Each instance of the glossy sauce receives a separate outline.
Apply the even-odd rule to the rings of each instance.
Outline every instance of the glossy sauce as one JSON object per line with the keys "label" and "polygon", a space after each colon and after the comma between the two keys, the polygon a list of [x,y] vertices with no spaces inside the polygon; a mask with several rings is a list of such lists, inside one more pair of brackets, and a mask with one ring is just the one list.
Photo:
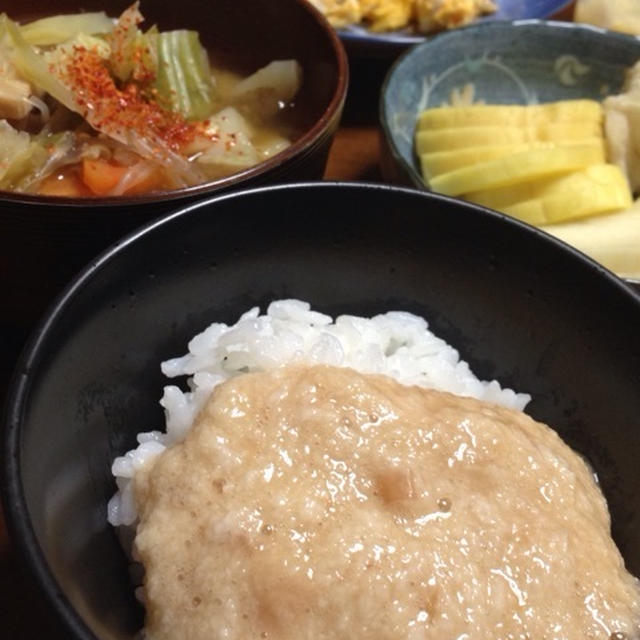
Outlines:
{"label": "glossy sauce", "polygon": [[146,632],[150,638],[381,639],[570,639],[635,637],[640,619],[640,588],[627,571],[611,538],[606,505],[586,465],[549,429],[519,412],[444,393],[401,385],[383,376],[366,376],[347,369],[319,366],[243,375],[218,387],[185,441],[168,449],[136,476],[136,495],[141,518],[135,545],[146,570]]}

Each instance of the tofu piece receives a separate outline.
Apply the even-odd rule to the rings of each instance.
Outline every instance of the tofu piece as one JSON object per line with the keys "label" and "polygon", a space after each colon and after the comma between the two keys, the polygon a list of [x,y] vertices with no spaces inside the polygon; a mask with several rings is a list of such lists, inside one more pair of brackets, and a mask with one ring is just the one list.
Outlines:
{"label": "tofu piece", "polygon": [[15,120],[19,120],[25,117],[32,110],[32,105],[28,100],[31,93],[31,88],[29,84],[21,80],[13,78],[0,78],[0,118]]}

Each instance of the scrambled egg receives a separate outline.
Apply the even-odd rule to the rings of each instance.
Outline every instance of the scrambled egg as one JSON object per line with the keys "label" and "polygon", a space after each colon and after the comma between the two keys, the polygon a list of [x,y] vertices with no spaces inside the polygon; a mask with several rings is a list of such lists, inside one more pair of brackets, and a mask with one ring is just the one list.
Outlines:
{"label": "scrambled egg", "polygon": [[411,21],[413,9],[414,0],[361,0],[360,4],[362,8],[364,20],[372,31],[385,31],[397,29],[404,27]]}
{"label": "scrambled egg", "polygon": [[415,6],[417,27],[420,32],[429,32],[444,28],[448,29],[458,27],[469,23],[479,15],[494,12],[497,8],[492,0],[415,0]]}
{"label": "scrambled egg", "polygon": [[327,18],[334,27],[340,28],[353,24],[363,23],[372,31],[377,32],[388,31],[415,25],[419,32],[429,32],[442,29],[457,27],[468,23],[479,15],[494,12],[497,8],[492,0],[310,0]]}
{"label": "scrambled egg", "polygon": [[359,0],[309,0],[315,7],[324,14],[332,25],[337,28],[341,28],[352,24],[356,24],[360,22],[362,17],[362,12]]}

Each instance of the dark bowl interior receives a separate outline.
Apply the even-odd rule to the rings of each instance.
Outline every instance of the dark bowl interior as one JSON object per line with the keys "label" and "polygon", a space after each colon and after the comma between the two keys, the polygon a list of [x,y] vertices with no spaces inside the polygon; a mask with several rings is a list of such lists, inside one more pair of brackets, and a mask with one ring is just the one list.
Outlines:
{"label": "dark bowl interior", "polygon": [[637,429],[640,412],[640,296],[604,269],[544,234],[501,215],[434,194],[379,185],[310,183],[263,188],[219,197],[182,210],[131,235],[82,272],[50,310],[31,340],[15,373],[5,416],[4,498],[10,529],[46,595],[76,638],[132,638],[141,623],[116,535],[106,522],[106,502],[115,489],[109,472],[112,459],[134,445],[134,433],[162,424],[160,361],[184,353],[188,339],[214,320],[231,323],[249,307],[283,297],[301,297],[323,312],[371,314],[395,308],[424,314],[433,330],[457,347],[478,374],[532,394],[531,415],[554,426],[570,445],[586,456],[597,473],[611,509],[614,535],[630,570],[640,576],[640,434]]}
{"label": "dark bowl interior", "polygon": [[[143,29],[157,23],[160,29],[189,28],[197,30],[210,53],[213,64],[243,73],[249,73],[275,59],[296,58],[304,69],[304,80],[294,110],[300,136],[291,147],[275,157],[243,172],[203,185],[175,191],[136,197],[82,200],[29,196],[0,192],[0,280],[4,301],[0,332],[9,339],[0,343],[0,358],[14,360],[17,349],[40,313],[69,279],[96,254],[128,231],[187,202],[218,192],[254,185],[299,180],[321,179],[331,142],[339,123],[346,93],[348,71],[345,52],[335,32],[306,0],[281,0],[275,3],[270,0],[184,0],[178,3],[147,1],[140,4],[146,20]],[[7,10],[11,17],[22,21],[53,14],[102,10],[116,16],[131,3],[127,0],[24,0]]]}

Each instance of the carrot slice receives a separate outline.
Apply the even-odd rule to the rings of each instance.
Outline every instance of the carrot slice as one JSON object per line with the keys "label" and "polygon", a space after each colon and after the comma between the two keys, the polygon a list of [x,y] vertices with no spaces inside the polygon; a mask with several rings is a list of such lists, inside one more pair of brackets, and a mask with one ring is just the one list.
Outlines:
{"label": "carrot slice", "polygon": [[82,179],[86,186],[96,195],[107,195],[118,183],[126,171],[126,167],[118,165],[102,160],[89,159],[85,158],[82,163]]}
{"label": "carrot slice", "polygon": [[[130,168],[102,160],[96,160],[84,159],[82,166],[82,180],[95,195],[113,195],[112,192],[124,175]],[[134,195],[145,193],[161,188],[163,184],[163,179],[160,171],[155,169],[141,172],[136,182],[130,181],[124,193]]]}

